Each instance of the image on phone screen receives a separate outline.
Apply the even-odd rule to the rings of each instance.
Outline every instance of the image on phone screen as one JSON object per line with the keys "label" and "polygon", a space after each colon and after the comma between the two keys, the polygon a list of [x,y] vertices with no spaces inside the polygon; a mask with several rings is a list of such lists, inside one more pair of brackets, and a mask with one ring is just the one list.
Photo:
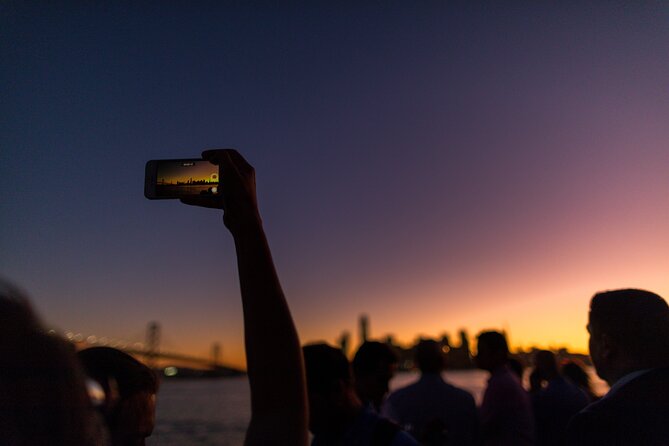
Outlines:
{"label": "image on phone screen", "polygon": [[219,167],[205,160],[159,160],[152,162],[156,173],[149,176],[154,180],[153,189],[153,196],[156,198],[172,198],[192,196],[215,195],[219,193],[218,189],[219,181]]}

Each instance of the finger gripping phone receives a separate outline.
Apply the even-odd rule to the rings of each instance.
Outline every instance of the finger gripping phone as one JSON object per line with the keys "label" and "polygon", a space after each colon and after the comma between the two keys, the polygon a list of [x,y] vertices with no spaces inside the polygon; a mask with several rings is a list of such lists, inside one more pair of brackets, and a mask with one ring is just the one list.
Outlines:
{"label": "finger gripping phone", "polygon": [[151,160],[146,163],[144,195],[149,199],[174,199],[201,196],[216,196],[220,194],[219,185],[219,167],[203,159],[171,159],[167,160]]}

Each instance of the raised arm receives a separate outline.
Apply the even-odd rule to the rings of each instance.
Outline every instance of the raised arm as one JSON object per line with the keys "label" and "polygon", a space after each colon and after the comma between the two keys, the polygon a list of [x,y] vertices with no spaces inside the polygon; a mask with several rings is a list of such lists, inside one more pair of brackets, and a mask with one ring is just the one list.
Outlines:
{"label": "raised arm", "polygon": [[[186,204],[224,208],[224,223],[232,234],[235,242],[244,318],[246,355],[251,395],[252,418],[247,433],[245,444],[250,446],[261,445],[306,445],[308,441],[307,430],[307,404],[303,360],[298,336],[276,272],[257,207],[254,170],[237,151],[230,149],[204,151],[202,157],[221,167],[222,201],[207,197],[181,200]],[[267,343],[268,333],[272,336],[271,343]]]}

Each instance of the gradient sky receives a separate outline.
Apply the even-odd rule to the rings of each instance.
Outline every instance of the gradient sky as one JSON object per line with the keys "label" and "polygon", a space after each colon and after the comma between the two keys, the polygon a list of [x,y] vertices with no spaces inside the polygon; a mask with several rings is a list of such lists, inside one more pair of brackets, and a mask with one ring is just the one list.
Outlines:
{"label": "gradient sky", "polygon": [[469,2],[311,2],[304,5],[166,2],[78,2],[67,6],[10,1],[0,3],[0,222],[0,274],[24,287],[48,324],[72,332],[142,341],[148,321],[161,321],[163,349],[206,356],[213,341],[221,342],[224,362],[243,364],[242,318],[232,241],[217,211],[187,207],[171,200],[149,201],[143,197],[144,165],[150,159],[197,157],[205,147],[237,147],[256,168],[261,210],[276,264],[302,340],[335,340],[343,330],[351,331],[357,344],[356,318],[367,312],[375,338],[392,332],[401,343],[466,327],[472,335],[484,328],[507,328],[513,346],[567,346],[585,352],[588,300],[595,291],[619,287],[643,287],[669,297],[669,7],[666,2],[510,2],[506,4]]}

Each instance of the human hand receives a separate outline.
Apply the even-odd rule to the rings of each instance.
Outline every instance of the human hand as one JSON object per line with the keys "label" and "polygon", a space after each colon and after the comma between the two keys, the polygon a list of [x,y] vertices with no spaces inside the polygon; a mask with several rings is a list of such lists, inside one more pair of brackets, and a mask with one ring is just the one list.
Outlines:
{"label": "human hand", "polygon": [[220,167],[220,175],[219,188],[222,192],[217,196],[207,196],[187,198],[182,198],[181,202],[190,205],[212,208],[224,209],[224,223],[233,234],[247,226],[261,224],[257,203],[254,168],[234,149],[213,149],[202,152],[202,158]]}

